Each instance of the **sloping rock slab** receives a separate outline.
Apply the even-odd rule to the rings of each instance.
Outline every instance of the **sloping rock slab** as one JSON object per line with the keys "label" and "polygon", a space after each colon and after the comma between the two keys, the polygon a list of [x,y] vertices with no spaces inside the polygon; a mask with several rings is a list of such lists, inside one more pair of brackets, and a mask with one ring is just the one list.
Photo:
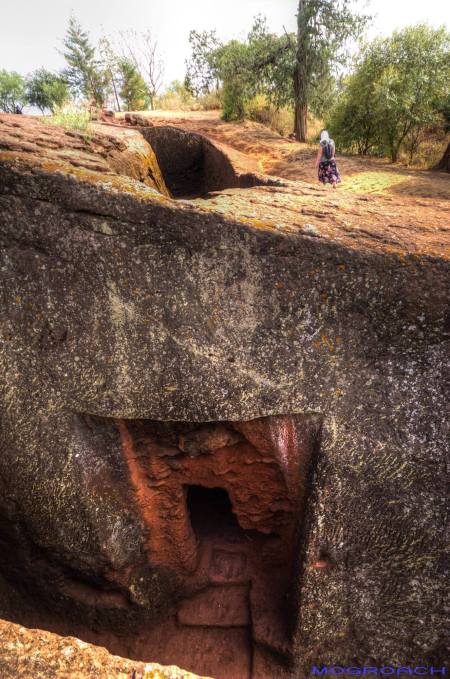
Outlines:
{"label": "sloping rock slab", "polygon": [[63,171],[68,166],[100,173],[107,179],[109,175],[123,175],[144,183],[162,193],[169,195],[152,149],[139,132],[129,129],[118,130],[112,126],[91,126],[94,131],[66,130],[61,126],[46,124],[34,117],[0,114],[0,152],[16,158],[26,157],[37,163],[44,163],[47,171],[54,172],[59,170]]}
{"label": "sloping rock slab", "polygon": [[43,630],[29,629],[0,619],[0,676],[4,679],[67,679],[131,679],[135,671],[138,678],[143,675],[148,679],[200,679],[195,675],[174,666],[164,666],[154,663],[143,663],[122,658],[112,655],[104,648],[86,643],[74,637],[63,637]]}

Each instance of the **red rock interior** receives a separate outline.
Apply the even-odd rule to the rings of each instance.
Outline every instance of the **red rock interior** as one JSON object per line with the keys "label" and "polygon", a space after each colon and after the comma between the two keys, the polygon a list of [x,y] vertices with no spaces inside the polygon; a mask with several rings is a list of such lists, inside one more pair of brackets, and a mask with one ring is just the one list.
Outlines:
{"label": "red rock interior", "polygon": [[317,426],[313,416],[279,416],[244,422],[196,424],[117,420],[117,424],[140,515],[149,528],[146,550],[150,564],[168,567],[178,575],[184,595],[168,621],[145,633],[132,650],[134,657],[151,658],[164,664],[173,664],[220,679],[282,676],[291,656],[292,592],[291,574],[293,557],[299,552],[298,538],[305,496],[307,472],[317,441]]}

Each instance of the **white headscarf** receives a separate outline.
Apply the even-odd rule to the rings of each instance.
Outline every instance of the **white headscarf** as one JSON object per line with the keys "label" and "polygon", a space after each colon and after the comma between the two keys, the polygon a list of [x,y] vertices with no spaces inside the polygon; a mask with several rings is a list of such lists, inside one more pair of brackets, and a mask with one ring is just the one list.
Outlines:
{"label": "white headscarf", "polygon": [[320,138],[320,142],[321,144],[330,142],[331,141],[327,130],[323,130],[321,133]]}

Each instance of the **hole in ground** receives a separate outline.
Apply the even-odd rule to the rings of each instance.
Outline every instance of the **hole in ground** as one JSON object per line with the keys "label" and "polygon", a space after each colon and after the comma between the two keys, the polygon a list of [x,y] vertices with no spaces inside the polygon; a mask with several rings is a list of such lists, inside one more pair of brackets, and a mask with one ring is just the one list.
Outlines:
{"label": "hole in ground", "polygon": [[228,157],[222,151],[206,138],[201,135],[171,126],[157,126],[153,127],[142,127],[140,131],[146,140],[152,147],[167,186],[174,198],[180,198],[189,199],[207,197],[210,192],[219,191],[230,188],[248,188],[266,183],[252,173],[237,174]]}

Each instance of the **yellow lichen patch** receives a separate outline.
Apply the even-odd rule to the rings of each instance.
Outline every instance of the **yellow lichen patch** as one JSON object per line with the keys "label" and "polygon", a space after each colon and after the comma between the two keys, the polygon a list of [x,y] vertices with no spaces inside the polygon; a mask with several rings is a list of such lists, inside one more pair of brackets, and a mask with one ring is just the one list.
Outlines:
{"label": "yellow lichen patch", "polygon": [[260,220],[252,218],[243,217],[239,217],[239,221],[244,223],[255,228],[263,230],[277,230],[276,226],[272,223],[267,221]]}
{"label": "yellow lichen patch", "polygon": [[17,154],[6,153],[8,154],[0,154],[0,161],[10,162],[19,160],[21,164],[24,164],[31,168],[35,167],[49,173],[60,173],[72,176],[82,182],[100,186],[106,190],[130,194],[134,197],[147,202],[170,203],[171,199],[158,193],[142,183],[125,176],[121,176],[110,173],[105,173],[74,166],[67,162],[51,160],[37,161],[29,157],[21,156],[18,159]]}
{"label": "yellow lichen patch", "polygon": [[366,194],[373,193],[383,193],[387,192],[397,184],[410,181],[414,178],[406,174],[401,174],[397,172],[385,171],[360,172],[358,175],[352,175],[351,179],[346,186],[346,190],[356,193]]}
{"label": "yellow lichen patch", "polygon": [[313,346],[317,349],[325,348],[329,353],[334,353],[338,347],[342,344],[342,338],[338,336],[333,339],[327,336],[326,334],[322,333],[321,337],[313,342]]}

